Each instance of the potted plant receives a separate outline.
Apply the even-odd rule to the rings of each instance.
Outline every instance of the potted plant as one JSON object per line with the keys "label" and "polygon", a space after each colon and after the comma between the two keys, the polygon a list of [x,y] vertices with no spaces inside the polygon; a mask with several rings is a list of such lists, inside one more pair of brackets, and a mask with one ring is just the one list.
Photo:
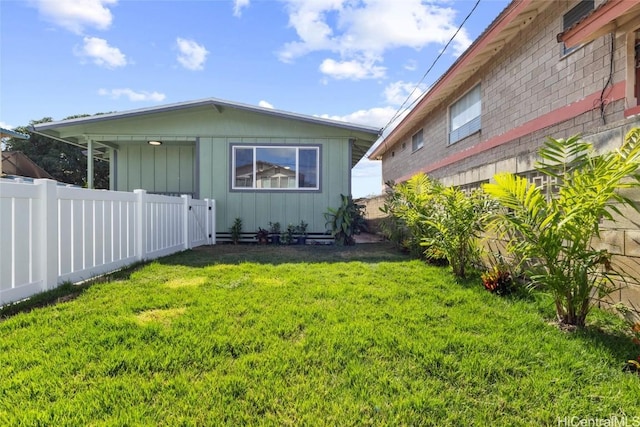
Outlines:
{"label": "potted plant", "polygon": [[242,222],[241,218],[235,218],[234,222],[231,228],[230,229],[231,240],[234,244],[238,244],[241,238],[242,228]]}
{"label": "potted plant", "polygon": [[297,242],[298,245],[304,245],[306,244],[307,232],[308,223],[304,222],[304,220],[301,220],[299,224],[295,227],[295,230]]}
{"label": "potted plant", "polygon": [[270,227],[271,241],[274,244],[279,244],[280,242],[280,234],[281,230],[280,223],[278,222],[271,222],[269,223]]}
{"label": "potted plant", "polygon": [[267,244],[269,240],[269,231],[260,227],[259,228],[255,236],[255,237],[259,244]]}
{"label": "potted plant", "polygon": [[295,239],[295,234],[296,228],[293,224],[289,223],[286,230],[281,236],[281,239],[282,243],[289,245],[293,243]]}

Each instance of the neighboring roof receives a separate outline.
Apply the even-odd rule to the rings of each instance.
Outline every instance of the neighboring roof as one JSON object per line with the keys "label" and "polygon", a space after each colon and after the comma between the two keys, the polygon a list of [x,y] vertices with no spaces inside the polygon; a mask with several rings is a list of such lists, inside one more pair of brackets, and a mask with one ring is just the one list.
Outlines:
{"label": "neighboring roof", "polygon": [[[55,138],[57,136],[46,131],[55,131],[70,127],[82,125],[89,125],[107,121],[146,116],[163,113],[192,109],[209,106],[221,113],[226,109],[241,110],[284,119],[292,120],[356,132],[362,137],[353,148],[352,160],[359,161],[378,138],[380,129],[371,126],[361,125],[300,114],[213,98],[202,99],[120,112],[103,114],[53,122],[40,123],[32,126],[33,132],[46,136]],[[72,145],[87,147],[80,141],[61,140]]]}
{"label": "neighboring roof", "polygon": [[7,137],[21,139],[29,139],[29,135],[20,133],[15,131],[3,128],[0,127],[0,137],[2,138]]}
{"label": "neighboring roof", "polygon": [[502,48],[532,22],[536,16],[553,3],[547,0],[513,0],[494,20],[487,28],[436,82],[408,114],[374,150],[369,157],[375,159],[380,159],[384,153],[418,127],[437,106],[454,93],[456,89],[473,77],[478,70],[498,54]]}
{"label": "neighboring roof", "polygon": [[35,163],[27,156],[23,153],[19,151],[10,152],[6,151],[1,152],[2,170],[3,174],[34,178],[43,178],[54,179],[51,175]]}
{"label": "neighboring roof", "polygon": [[591,41],[608,33],[615,32],[619,34],[623,34],[640,26],[640,3],[636,1],[624,0],[609,0],[604,2],[569,28],[557,35],[558,42],[564,42],[567,47],[573,47]]}

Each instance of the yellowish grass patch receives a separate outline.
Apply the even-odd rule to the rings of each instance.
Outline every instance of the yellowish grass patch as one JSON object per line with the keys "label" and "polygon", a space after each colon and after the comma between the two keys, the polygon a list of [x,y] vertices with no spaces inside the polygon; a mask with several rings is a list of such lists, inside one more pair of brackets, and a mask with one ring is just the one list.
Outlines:
{"label": "yellowish grass patch", "polygon": [[172,320],[184,314],[187,308],[181,307],[182,308],[160,309],[156,309],[148,310],[141,312],[136,315],[136,319],[139,324],[145,325],[153,323],[157,323],[165,326],[169,326]]}
{"label": "yellowish grass patch", "polygon": [[207,278],[203,276],[196,276],[198,277],[184,278],[179,278],[166,282],[165,286],[170,288],[174,288],[191,287],[200,286],[206,283]]}

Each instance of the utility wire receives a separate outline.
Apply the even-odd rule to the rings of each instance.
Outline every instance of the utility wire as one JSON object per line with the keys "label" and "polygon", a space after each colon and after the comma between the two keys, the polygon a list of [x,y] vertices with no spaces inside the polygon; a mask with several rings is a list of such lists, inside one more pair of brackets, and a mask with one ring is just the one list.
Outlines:
{"label": "utility wire", "polygon": [[384,127],[380,130],[380,135],[383,135],[384,131],[399,117],[406,111],[410,109],[421,97],[416,98],[404,109],[405,105],[418,89],[418,88],[426,78],[438,61],[461,30],[466,22],[474,12],[481,1],[477,0],[474,6],[464,19],[453,35],[440,52],[414,88],[410,93],[394,115]]}

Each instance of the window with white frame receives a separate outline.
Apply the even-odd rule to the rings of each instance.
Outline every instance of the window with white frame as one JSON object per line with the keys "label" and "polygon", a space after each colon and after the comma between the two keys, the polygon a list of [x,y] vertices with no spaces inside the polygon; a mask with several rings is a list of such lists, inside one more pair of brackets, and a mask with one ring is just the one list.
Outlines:
{"label": "window with white frame", "polygon": [[232,145],[232,190],[319,190],[319,178],[320,146],[284,146],[262,145],[251,146],[245,145]]}
{"label": "window with white frame", "polygon": [[449,107],[449,144],[454,143],[480,130],[481,128],[481,86],[478,84],[461,98]]}
{"label": "window with white frame", "polygon": [[[590,13],[594,8],[594,0],[582,0],[566,13],[563,16],[563,26],[562,31],[565,31],[570,28],[584,17]],[[568,48],[563,44],[563,56],[573,51],[579,47]]]}
{"label": "window with white frame", "polygon": [[423,147],[424,143],[423,136],[423,129],[420,129],[419,131],[415,133],[412,137],[412,151],[415,151]]}

